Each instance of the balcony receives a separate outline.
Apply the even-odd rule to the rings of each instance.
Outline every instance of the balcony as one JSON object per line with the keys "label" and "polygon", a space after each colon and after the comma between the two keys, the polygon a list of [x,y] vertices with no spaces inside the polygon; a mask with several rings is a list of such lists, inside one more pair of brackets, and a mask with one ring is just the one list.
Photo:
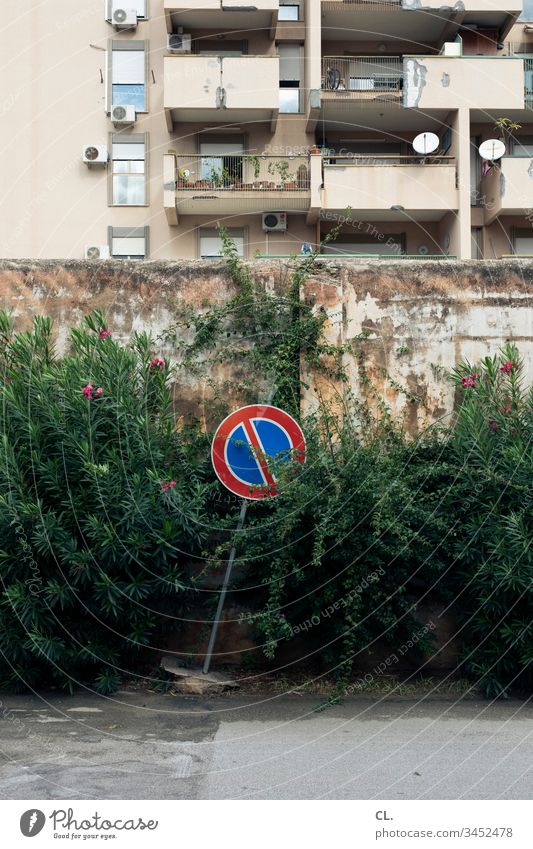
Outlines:
{"label": "balcony", "polygon": [[353,102],[358,101],[378,101],[382,103],[394,102],[397,106],[402,104],[403,68],[400,57],[374,56],[353,56],[349,57],[325,56],[322,61],[322,76],[321,81],[322,97],[324,101],[332,100]]}
{"label": "balcony", "polygon": [[169,129],[177,122],[197,122],[216,123],[269,121],[275,125],[279,108],[279,58],[275,56],[228,56],[222,57],[214,55],[178,55],[164,58],[164,105]]}
{"label": "balcony", "polygon": [[430,55],[404,57],[404,105],[409,108],[425,109],[456,109],[462,107],[474,108],[479,112],[486,110],[523,110],[525,106],[525,90],[524,59],[520,57],[494,56],[456,56]]}
{"label": "balcony", "polygon": [[177,31],[178,26],[184,27],[185,31],[192,29],[203,29],[230,30],[234,32],[240,30],[252,30],[266,28],[270,29],[275,27],[279,5],[278,0],[254,0],[253,4],[237,0],[194,0],[193,4],[177,0],[164,0],[164,8],[168,33]]}
{"label": "balcony", "polygon": [[[177,223],[179,215],[201,215],[261,213],[271,211],[292,211],[309,212],[311,204],[311,179],[317,188],[319,184],[319,157],[301,156],[290,156],[286,157],[249,154],[235,155],[165,154],[164,159],[164,203],[168,221],[172,224]],[[316,162],[318,168],[311,168],[311,159]]]}
{"label": "balcony", "polygon": [[491,168],[481,182],[481,192],[485,209],[485,223],[489,224],[501,215],[517,215],[524,216],[533,206],[533,177],[532,158],[528,156],[505,156],[500,161],[500,165]]}
{"label": "balcony", "polygon": [[378,216],[381,221],[399,220],[438,221],[447,211],[458,209],[458,195],[456,185],[456,169],[453,157],[443,156],[426,157],[422,160],[417,156],[371,156],[367,157],[336,157],[335,164],[324,164],[322,209],[342,213],[350,206],[354,220]]}

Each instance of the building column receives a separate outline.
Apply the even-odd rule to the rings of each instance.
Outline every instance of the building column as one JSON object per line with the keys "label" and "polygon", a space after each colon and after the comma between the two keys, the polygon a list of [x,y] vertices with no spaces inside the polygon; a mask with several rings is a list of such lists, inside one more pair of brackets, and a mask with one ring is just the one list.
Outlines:
{"label": "building column", "polygon": [[460,260],[471,259],[471,189],[470,166],[470,111],[468,107],[461,107],[456,112],[452,127],[458,177],[458,215],[454,229],[453,241],[455,245],[454,252]]}

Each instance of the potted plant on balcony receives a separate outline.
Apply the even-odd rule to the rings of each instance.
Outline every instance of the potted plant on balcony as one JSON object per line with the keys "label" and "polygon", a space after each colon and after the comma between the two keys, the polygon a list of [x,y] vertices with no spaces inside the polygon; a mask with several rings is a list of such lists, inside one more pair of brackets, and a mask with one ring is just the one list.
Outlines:
{"label": "potted plant on balcony", "polygon": [[271,175],[277,174],[279,176],[280,182],[278,186],[281,190],[290,189],[294,189],[297,185],[295,179],[295,175],[291,174],[289,170],[289,164],[287,160],[281,160],[269,163],[268,170]]}
{"label": "potted plant on balcony", "polygon": [[260,172],[260,160],[258,155],[249,154],[243,157],[243,161],[249,163],[253,169],[254,184],[244,184],[248,187],[253,188],[258,188],[258,180]]}
{"label": "potted plant on balcony", "polygon": [[515,140],[514,133],[521,128],[522,125],[507,118],[500,118],[495,121],[494,128],[500,132],[500,140],[505,143],[507,150],[509,147],[511,142]]}

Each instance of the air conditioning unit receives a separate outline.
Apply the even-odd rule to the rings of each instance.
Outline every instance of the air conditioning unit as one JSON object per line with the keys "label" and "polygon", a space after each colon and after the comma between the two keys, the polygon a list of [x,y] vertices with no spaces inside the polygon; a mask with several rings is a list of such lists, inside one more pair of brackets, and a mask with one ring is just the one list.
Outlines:
{"label": "air conditioning unit", "polygon": [[262,227],[264,231],[285,231],[287,228],[287,214],[284,212],[270,212],[262,214]]}
{"label": "air conditioning unit", "polygon": [[134,105],[113,105],[111,112],[111,118],[115,126],[122,126],[134,124],[136,119],[136,111]]}
{"label": "air conditioning unit", "polygon": [[184,53],[191,53],[191,35],[189,34],[177,33],[167,34],[167,48],[169,52],[177,54]]}
{"label": "air conditioning unit", "polygon": [[110,259],[110,250],[108,245],[91,245],[85,247],[85,259],[96,260],[106,260]]}
{"label": "air conditioning unit", "polygon": [[112,2],[111,22],[116,30],[132,29],[136,29],[138,21],[136,9],[124,7],[121,3]]}
{"label": "air conditioning unit", "polygon": [[456,41],[454,42],[444,42],[441,51],[441,55],[448,57],[460,57],[462,54],[462,41]]}
{"label": "air conditioning unit", "polygon": [[82,155],[82,161],[90,167],[93,166],[103,166],[107,165],[108,159],[108,150],[106,145],[84,145]]}

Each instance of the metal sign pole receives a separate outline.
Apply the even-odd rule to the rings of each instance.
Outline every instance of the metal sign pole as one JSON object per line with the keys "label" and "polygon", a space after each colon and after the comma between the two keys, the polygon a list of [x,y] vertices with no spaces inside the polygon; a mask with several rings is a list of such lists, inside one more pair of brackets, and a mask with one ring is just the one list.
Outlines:
{"label": "metal sign pole", "polygon": [[[215,619],[212,628],[206,655],[203,667],[203,674],[208,674],[212,657],[215,642],[229,583],[236,554],[236,547],[234,543],[230,552],[225,575],[220,595]],[[248,501],[243,499],[236,529],[238,533],[243,527],[248,506]]]}

